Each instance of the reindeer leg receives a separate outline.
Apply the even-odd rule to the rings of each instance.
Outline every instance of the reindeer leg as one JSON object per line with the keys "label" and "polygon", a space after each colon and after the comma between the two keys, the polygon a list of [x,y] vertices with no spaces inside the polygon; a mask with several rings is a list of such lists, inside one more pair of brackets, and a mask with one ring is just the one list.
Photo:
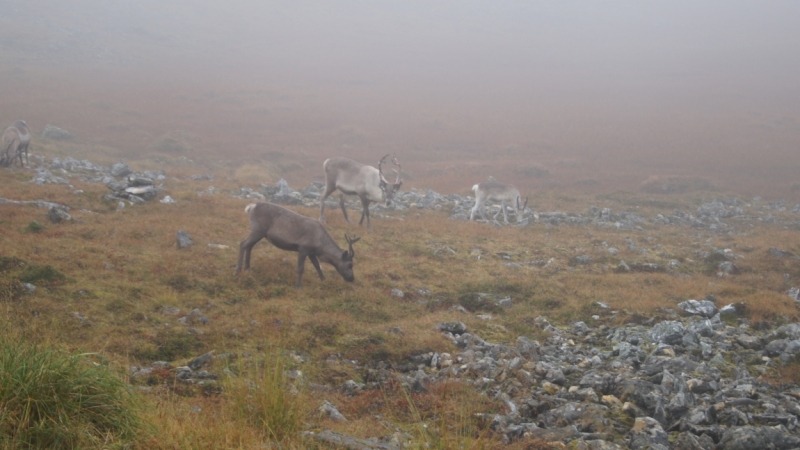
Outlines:
{"label": "reindeer leg", "polygon": [[[484,221],[488,221],[488,220],[485,214],[484,208],[484,204],[482,201],[477,209]],[[476,203],[476,207],[478,206]]]}
{"label": "reindeer leg", "polygon": [[475,214],[479,209],[479,208],[481,205],[481,203],[476,200],[476,204],[474,206],[471,211],[470,218],[469,220],[472,221],[474,218]]}
{"label": "reindeer leg", "polygon": [[298,277],[296,286],[297,290],[301,288],[301,281],[304,270],[304,263],[306,258],[308,254],[304,249],[300,249],[298,253]]}
{"label": "reindeer leg", "polygon": [[366,216],[367,222],[367,228],[371,230],[371,226],[369,212],[369,205],[370,201],[365,198],[361,198],[362,204],[362,215],[358,225],[362,225],[363,221]]}
{"label": "reindeer leg", "polygon": [[505,202],[501,202],[501,207],[500,211],[498,211],[492,219],[496,220],[502,210],[504,221],[507,225],[509,223],[507,217],[507,206]]}
{"label": "reindeer leg", "polygon": [[344,200],[344,194],[340,194],[339,201],[341,209],[342,209],[344,217],[347,223],[351,223],[349,219]]}
{"label": "reindeer leg", "polygon": [[320,279],[324,281],[324,276],[317,258],[314,254],[309,254],[309,258],[317,271],[320,277]]}
{"label": "reindeer leg", "polygon": [[320,203],[320,216],[319,220],[321,223],[325,223],[324,213],[325,205],[325,201],[336,189],[335,184],[327,184],[324,194],[321,198]]}
{"label": "reindeer leg", "polygon": [[243,268],[242,264],[244,263],[244,270],[250,270],[250,261],[251,251],[253,247],[262,237],[258,234],[251,233],[247,238],[240,243],[240,247],[239,252],[237,265],[234,274],[238,274]]}

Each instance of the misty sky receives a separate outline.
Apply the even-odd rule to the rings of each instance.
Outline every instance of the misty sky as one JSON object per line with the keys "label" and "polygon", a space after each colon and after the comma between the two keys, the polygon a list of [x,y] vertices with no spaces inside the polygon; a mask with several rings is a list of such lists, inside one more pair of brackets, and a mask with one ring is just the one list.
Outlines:
{"label": "misty sky", "polygon": [[[128,90],[133,97],[163,96],[158,87],[182,90],[194,85],[231,92],[260,85],[287,100],[279,107],[296,112],[289,122],[307,121],[352,131],[370,145],[398,148],[538,148],[560,153],[622,152],[636,159],[636,152],[746,155],[772,148],[783,156],[774,165],[800,171],[797,148],[800,137],[800,84],[797,80],[800,69],[800,1],[681,1],[659,2],[625,1],[466,1],[450,2],[406,1],[384,2],[356,1],[317,2],[100,0],[47,1],[41,0],[0,0],[0,49],[10,71],[14,65],[39,67],[55,79],[65,73],[98,83],[96,98],[111,90]],[[265,101],[264,108],[278,124],[281,109]],[[671,161],[664,155],[657,163],[665,168]],[[137,112],[144,115],[157,106],[144,106]]]}

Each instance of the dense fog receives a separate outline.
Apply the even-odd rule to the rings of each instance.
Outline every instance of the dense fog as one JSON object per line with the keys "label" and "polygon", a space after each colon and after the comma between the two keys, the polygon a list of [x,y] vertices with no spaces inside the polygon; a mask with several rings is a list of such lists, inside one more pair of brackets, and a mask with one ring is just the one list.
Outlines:
{"label": "dense fog", "polygon": [[[3,97],[0,119],[5,123],[24,117],[35,131],[51,123],[73,130],[80,140],[119,148],[133,156],[148,153],[162,136],[180,136],[190,143],[195,158],[245,160],[250,156],[298,153],[314,160],[337,154],[369,159],[391,150],[403,156],[404,168],[422,180],[430,167],[446,168],[453,163],[494,163],[494,175],[514,166],[542,167],[556,176],[563,167],[581,169],[571,175],[616,187],[632,187],[653,175],[703,177],[727,188],[744,185],[749,192],[763,189],[784,196],[798,195],[800,166],[800,38],[797,25],[800,3],[794,1],[554,2],[503,1],[419,2],[99,1],[3,1],[0,16],[0,93]],[[529,186],[571,186],[570,180],[531,180]],[[508,177],[525,183],[520,173]]]}

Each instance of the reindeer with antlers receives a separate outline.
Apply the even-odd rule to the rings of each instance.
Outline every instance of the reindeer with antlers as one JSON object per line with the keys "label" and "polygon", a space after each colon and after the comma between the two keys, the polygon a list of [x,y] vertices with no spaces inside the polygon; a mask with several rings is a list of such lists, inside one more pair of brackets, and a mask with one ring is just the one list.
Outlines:
{"label": "reindeer with antlers", "polygon": [[320,266],[320,261],[332,265],[347,282],[354,282],[353,265],[354,250],[352,245],[359,241],[360,237],[351,238],[345,234],[349,249],[342,250],[319,222],[280,206],[269,203],[252,203],[244,209],[249,215],[251,233],[241,242],[235,274],[239,273],[242,269],[249,270],[252,247],[263,238],[282,250],[298,252],[298,274],[296,286],[300,290],[305,260],[309,258],[320,277],[324,281],[324,276]]}
{"label": "reindeer with antlers", "polygon": [[367,229],[371,229],[369,206],[370,202],[384,202],[388,206],[403,183],[401,177],[401,167],[396,157],[392,157],[392,162],[399,167],[395,170],[397,174],[394,183],[388,183],[382,172],[382,165],[390,155],[386,154],[380,161],[377,169],[357,162],[347,158],[339,157],[327,159],[323,164],[326,181],[326,186],[324,194],[321,198],[320,215],[319,221],[325,224],[324,212],[326,198],[338,189],[340,193],[340,205],[346,221],[350,223],[344,202],[344,195],[357,195],[361,200],[363,209],[359,225],[361,225],[366,217]]}
{"label": "reindeer with antlers", "polygon": [[[470,221],[474,219],[476,212],[479,212],[483,219],[487,220],[483,210],[484,203],[488,200],[500,202],[505,224],[508,224],[506,208],[508,203],[515,204],[517,210],[523,211],[527,207],[528,197],[522,205],[520,191],[513,185],[492,181],[475,184],[472,189],[475,193],[476,204],[471,210]],[[494,215],[493,219],[497,220],[500,210]]]}

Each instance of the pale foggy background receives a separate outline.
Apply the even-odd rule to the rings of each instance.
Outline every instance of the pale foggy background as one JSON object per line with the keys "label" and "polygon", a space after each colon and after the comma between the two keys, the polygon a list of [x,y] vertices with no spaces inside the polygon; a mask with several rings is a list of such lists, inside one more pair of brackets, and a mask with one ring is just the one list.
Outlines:
{"label": "pale foggy background", "polygon": [[0,118],[4,124],[24,117],[36,132],[49,123],[72,130],[83,143],[120,149],[116,156],[143,157],[158,151],[164,136],[179,137],[194,159],[234,164],[272,158],[296,159],[296,179],[321,175],[320,162],[327,156],[346,155],[374,164],[387,150],[399,153],[412,183],[454,189],[461,174],[467,187],[488,175],[535,187],[609,189],[632,188],[652,176],[698,176],[726,189],[786,196],[800,193],[800,32],[800,1],[549,2],[507,1],[412,2],[110,1],[5,1],[0,2]]}

